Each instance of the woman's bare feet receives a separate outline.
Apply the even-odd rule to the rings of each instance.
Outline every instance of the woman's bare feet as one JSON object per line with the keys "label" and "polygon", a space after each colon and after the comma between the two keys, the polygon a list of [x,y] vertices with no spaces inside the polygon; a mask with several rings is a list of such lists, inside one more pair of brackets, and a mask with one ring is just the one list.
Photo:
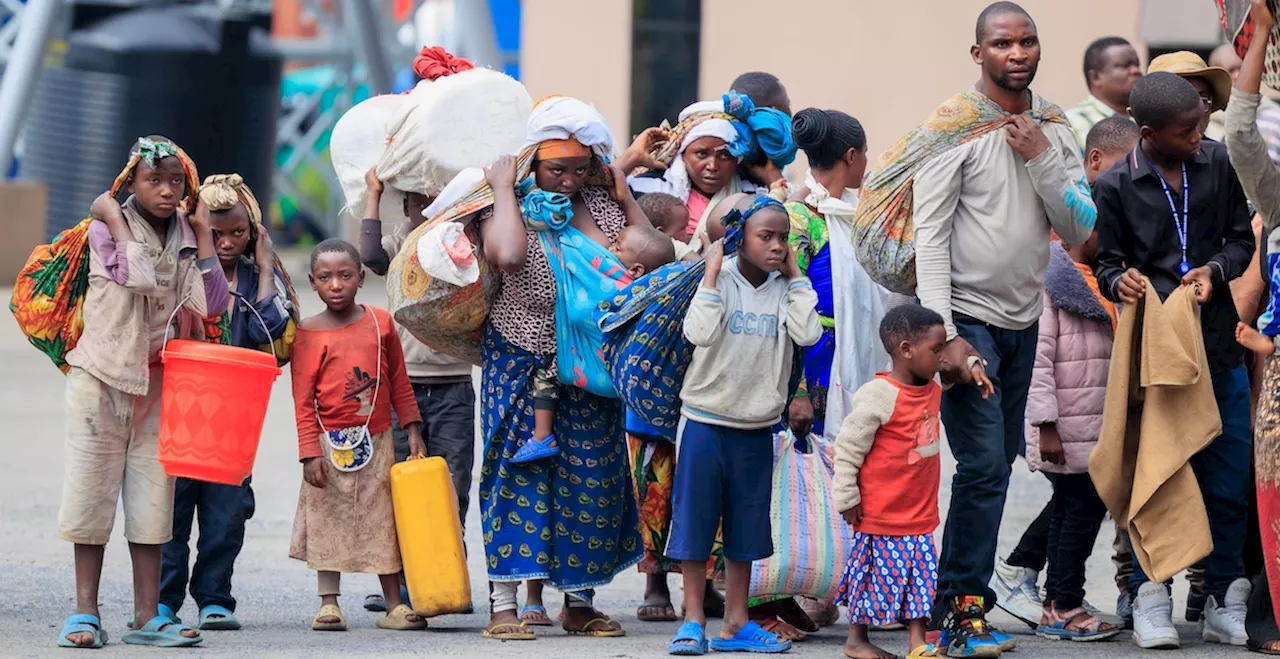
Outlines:
{"label": "woman's bare feet", "polygon": [[1256,329],[1242,322],[1238,322],[1236,329],[1236,334],[1237,342],[1242,346],[1256,353],[1264,355],[1269,355],[1275,353],[1275,344],[1273,340],[1263,335]]}
{"label": "woman's bare feet", "polygon": [[654,572],[646,575],[646,585],[643,604],[637,610],[637,618],[642,621],[649,622],[668,622],[677,620],[671,597],[666,572]]}

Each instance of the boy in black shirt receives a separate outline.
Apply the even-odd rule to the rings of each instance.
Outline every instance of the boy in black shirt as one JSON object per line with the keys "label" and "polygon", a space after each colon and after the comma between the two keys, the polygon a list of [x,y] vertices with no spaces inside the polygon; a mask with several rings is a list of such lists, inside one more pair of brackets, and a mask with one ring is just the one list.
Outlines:
{"label": "boy in black shirt", "polygon": [[[1097,274],[1102,294],[1115,301],[1133,305],[1143,297],[1148,279],[1162,300],[1180,286],[1195,286],[1201,313],[1204,341],[1223,427],[1222,435],[1191,460],[1209,517],[1214,550],[1205,560],[1204,589],[1208,597],[1202,625],[1204,640],[1239,645],[1245,644],[1244,614],[1249,592],[1242,558],[1248,512],[1252,442],[1249,381],[1234,331],[1239,318],[1227,285],[1249,266],[1255,247],[1246,197],[1221,143],[1201,139],[1202,100],[1189,82],[1170,73],[1153,73],[1140,80],[1130,97],[1131,114],[1141,128],[1141,141],[1125,160],[1100,177],[1094,187],[1099,243]],[[1134,642],[1145,648],[1179,647],[1168,592],[1161,584],[1151,584],[1137,565],[1130,584],[1134,591]]]}

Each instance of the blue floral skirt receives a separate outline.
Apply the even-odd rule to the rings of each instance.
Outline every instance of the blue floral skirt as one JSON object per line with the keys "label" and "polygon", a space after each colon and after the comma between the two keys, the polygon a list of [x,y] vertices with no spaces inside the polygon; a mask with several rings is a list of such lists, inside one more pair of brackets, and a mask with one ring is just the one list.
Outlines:
{"label": "blue floral skirt", "polygon": [[521,444],[532,437],[534,428],[533,389],[536,370],[550,367],[553,355],[538,356],[509,343],[491,324],[486,324],[482,345],[483,366],[481,399],[484,452],[479,493],[488,575],[494,581],[545,579],[548,584],[563,591],[583,590],[608,583],[617,573],[639,562],[643,554],[620,401],[593,395],[575,387],[562,386],[556,410],[554,430],[561,451],[559,457],[516,465],[509,461]]}

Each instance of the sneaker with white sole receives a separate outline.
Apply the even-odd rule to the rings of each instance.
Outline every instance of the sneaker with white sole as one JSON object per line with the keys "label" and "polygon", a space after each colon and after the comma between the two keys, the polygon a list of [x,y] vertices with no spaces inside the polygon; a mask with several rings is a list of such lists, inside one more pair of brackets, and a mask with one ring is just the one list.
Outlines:
{"label": "sneaker with white sole", "polygon": [[1131,639],[1134,644],[1145,649],[1175,649],[1180,647],[1180,641],[1177,630],[1172,620],[1172,603],[1168,592],[1163,584],[1147,582],[1141,585],[1137,597],[1133,603],[1134,629]]}
{"label": "sneaker with white sole", "polygon": [[1248,637],[1245,627],[1247,603],[1251,593],[1251,583],[1245,579],[1238,579],[1230,585],[1221,605],[1219,605],[1215,596],[1209,595],[1206,600],[1201,623],[1203,638],[1207,643],[1218,643],[1245,647]]}
{"label": "sneaker with white sole", "polygon": [[997,596],[997,606],[1033,629],[1038,627],[1043,608],[1037,585],[1039,572],[1030,568],[1011,566],[1002,559],[998,559],[989,585]]}

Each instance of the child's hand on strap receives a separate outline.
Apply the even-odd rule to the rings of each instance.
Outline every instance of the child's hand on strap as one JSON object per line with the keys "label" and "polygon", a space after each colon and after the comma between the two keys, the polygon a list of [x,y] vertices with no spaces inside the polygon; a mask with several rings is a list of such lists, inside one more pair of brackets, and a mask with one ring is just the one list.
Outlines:
{"label": "child's hand on strap", "polygon": [[320,457],[306,459],[304,463],[304,478],[305,482],[316,488],[325,488],[327,480],[327,473],[325,467],[325,459]]}
{"label": "child's hand on strap", "polygon": [[210,212],[208,206],[204,201],[203,198],[197,197],[195,212],[187,215],[188,222],[197,234],[210,229]]}
{"label": "child's hand on strap", "polygon": [[847,524],[854,526],[860,523],[863,518],[863,511],[859,503],[852,508],[841,512],[841,515]]}
{"label": "child's hand on strap", "polygon": [[90,210],[90,215],[96,219],[106,222],[119,221],[124,220],[121,206],[119,202],[111,192],[107,191],[98,196],[91,205]]}

